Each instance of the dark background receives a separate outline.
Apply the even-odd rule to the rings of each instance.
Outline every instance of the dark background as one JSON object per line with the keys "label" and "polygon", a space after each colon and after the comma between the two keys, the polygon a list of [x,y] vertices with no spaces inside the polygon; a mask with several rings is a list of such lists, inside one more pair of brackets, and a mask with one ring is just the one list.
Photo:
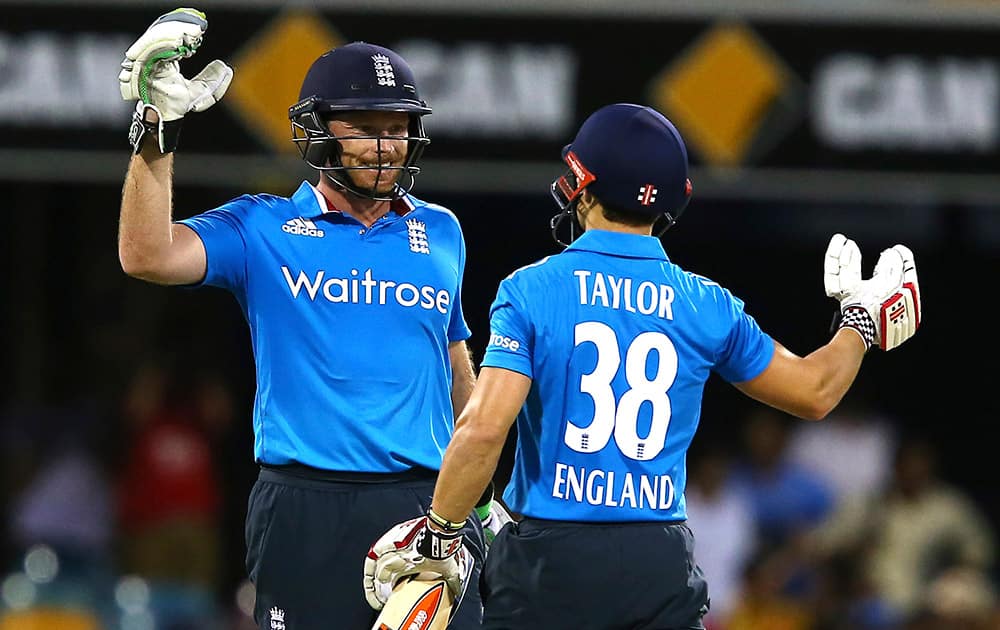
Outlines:
{"label": "dark background", "polygon": [[[744,20],[792,75],[780,112],[786,133],[758,141],[742,163],[719,168],[691,150],[694,197],[680,222],[662,238],[670,259],[687,269],[712,278],[741,298],[765,331],[801,356],[826,343],[835,303],[823,294],[822,256],[833,232],[855,238],[865,256],[866,276],[883,248],[904,242],[915,252],[925,315],[917,336],[892,353],[870,352],[847,399],[850,404],[890,419],[902,432],[928,435],[940,451],[942,476],[968,493],[1000,532],[993,422],[1000,416],[995,363],[1000,352],[994,314],[998,301],[992,283],[1000,264],[1000,150],[868,149],[850,152],[824,145],[814,130],[806,87],[819,62],[836,53],[862,54],[878,61],[905,54],[933,63],[942,58],[995,61],[1000,11],[934,16],[918,1],[899,14],[875,1],[846,14],[796,12],[772,2],[663,3],[659,14],[640,2],[595,2],[607,10],[568,10],[559,2],[507,11],[505,2],[478,12],[436,9],[401,2],[398,10],[371,11],[355,2],[329,0],[313,8],[345,37],[387,44],[426,37],[454,50],[471,41],[502,49],[512,42],[563,46],[577,54],[572,127],[599,105],[619,101],[649,102],[651,80],[716,25]],[[6,516],[0,528],[11,528],[16,498],[32,475],[70,443],[93,450],[109,479],[121,475],[132,445],[124,407],[132,380],[145,364],[169,370],[176,395],[194,390],[207,376],[221,381],[234,403],[233,421],[212,440],[212,463],[221,485],[219,601],[231,604],[232,592],[245,580],[243,526],[247,496],[255,476],[250,418],[256,385],[248,328],[233,297],[218,289],[161,288],[127,277],[119,268],[116,239],[121,186],[128,160],[125,114],[119,129],[95,126],[57,128],[0,122],[0,268],[4,269],[0,292],[0,506]],[[488,340],[488,310],[500,280],[513,270],[559,250],[548,231],[555,210],[546,185],[560,171],[559,150],[568,139],[461,137],[436,134],[413,193],[454,210],[464,229],[468,253],[462,300],[477,364]],[[248,191],[290,194],[299,185],[286,156],[276,156],[224,103],[187,121],[177,162],[175,218],[192,216]],[[137,33],[171,4],[23,2],[4,3],[0,64],[0,92],[20,75],[12,60],[29,34]],[[198,59],[229,58],[282,11],[279,3],[257,2],[246,8],[206,2],[213,25]],[[738,443],[744,419],[758,405],[715,377],[708,383],[696,445]],[[1,559],[16,572],[23,550],[0,530]],[[102,72],[112,83],[116,68],[79,69],[66,58],[60,72]],[[510,470],[509,448],[496,475],[502,486]],[[448,76],[425,77],[429,89]]]}

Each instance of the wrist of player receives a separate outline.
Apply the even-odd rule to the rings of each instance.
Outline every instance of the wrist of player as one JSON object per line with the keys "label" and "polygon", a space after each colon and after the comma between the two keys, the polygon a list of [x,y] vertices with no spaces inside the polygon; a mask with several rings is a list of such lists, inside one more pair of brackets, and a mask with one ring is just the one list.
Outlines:
{"label": "wrist of player", "polygon": [[415,546],[416,551],[426,559],[439,561],[448,559],[454,556],[462,546],[464,539],[461,528],[457,529],[445,530],[439,525],[428,517],[425,527],[418,534]]}
{"label": "wrist of player", "polygon": [[174,152],[178,146],[181,128],[182,118],[166,121],[160,109],[154,105],[143,103],[139,101],[134,112],[128,135],[128,139],[134,154],[139,154],[146,146],[155,146],[161,155]]}
{"label": "wrist of player", "polygon": [[866,353],[872,346],[877,344],[877,327],[869,312],[865,308],[858,305],[849,305],[844,307],[840,314],[839,320],[837,324],[837,330],[846,328],[856,333],[861,339],[865,346]]}

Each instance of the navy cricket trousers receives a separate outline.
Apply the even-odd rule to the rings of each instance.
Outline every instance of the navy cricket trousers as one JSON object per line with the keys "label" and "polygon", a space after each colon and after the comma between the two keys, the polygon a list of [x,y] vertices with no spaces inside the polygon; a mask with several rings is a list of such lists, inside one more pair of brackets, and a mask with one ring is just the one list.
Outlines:
{"label": "navy cricket trousers", "polygon": [[492,544],[483,573],[484,628],[491,630],[704,630],[702,618],[708,610],[708,594],[705,580],[693,557],[693,535],[685,523],[570,523],[527,518],[502,528]]}
{"label": "navy cricket trousers", "polygon": [[[437,474],[433,471],[413,471],[396,475],[373,475],[326,472],[299,466],[263,467],[250,495],[246,523],[247,571],[256,588],[255,621],[261,629],[314,630],[369,630],[377,615],[365,600],[362,584],[364,559],[371,544],[391,527],[401,522],[427,513]],[[450,627],[455,630],[480,629],[481,603],[477,586],[484,556],[481,524],[472,517],[465,539],[476,565],[468,588]]]}

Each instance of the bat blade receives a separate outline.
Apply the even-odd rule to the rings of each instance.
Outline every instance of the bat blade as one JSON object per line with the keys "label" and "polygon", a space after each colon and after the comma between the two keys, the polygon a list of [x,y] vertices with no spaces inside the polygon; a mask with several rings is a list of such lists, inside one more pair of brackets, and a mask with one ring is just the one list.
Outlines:
{"label": "bat blade", "polygon": [[401,583],[395,588],[372,627],[372,630],[445,630],[449,619],[452,607],[452,596],[445,582],[439,579],[433,580],[410,579]]}

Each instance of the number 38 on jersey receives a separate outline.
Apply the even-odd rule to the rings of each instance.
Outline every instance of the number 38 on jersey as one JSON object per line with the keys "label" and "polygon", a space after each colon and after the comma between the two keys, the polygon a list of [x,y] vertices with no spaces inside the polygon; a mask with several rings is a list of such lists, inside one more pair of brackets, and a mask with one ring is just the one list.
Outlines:
{"label": "number 38 on jersey", "polygon": [[[568,420],[564,436],[564,443],[576,452],[595,453],[604,449],[612,438],[623,455],[633,460],[648,461],[656,457],[663,449],[671,416],[671,404],[667,392],[676,378],[678,365],[676,348],[664,333],[649,331],[641,333],[622,346],[616,333],[609,325],[596,321],[578,323],[575,327],[575,346],[594,344],[597,359],[594,369],[580,377],[580,391],[592,398],[594,411],[593,418],[572,418]],[[638,423],[640,410],[647,402],[651,408],[651,419],[648,434],[640,437]],[[619,399],[613,388],[613,383],[623,363],[627,388]],[[648,357],[653,351],[658,355],[657,367],[651,378],[647,370]]]}

